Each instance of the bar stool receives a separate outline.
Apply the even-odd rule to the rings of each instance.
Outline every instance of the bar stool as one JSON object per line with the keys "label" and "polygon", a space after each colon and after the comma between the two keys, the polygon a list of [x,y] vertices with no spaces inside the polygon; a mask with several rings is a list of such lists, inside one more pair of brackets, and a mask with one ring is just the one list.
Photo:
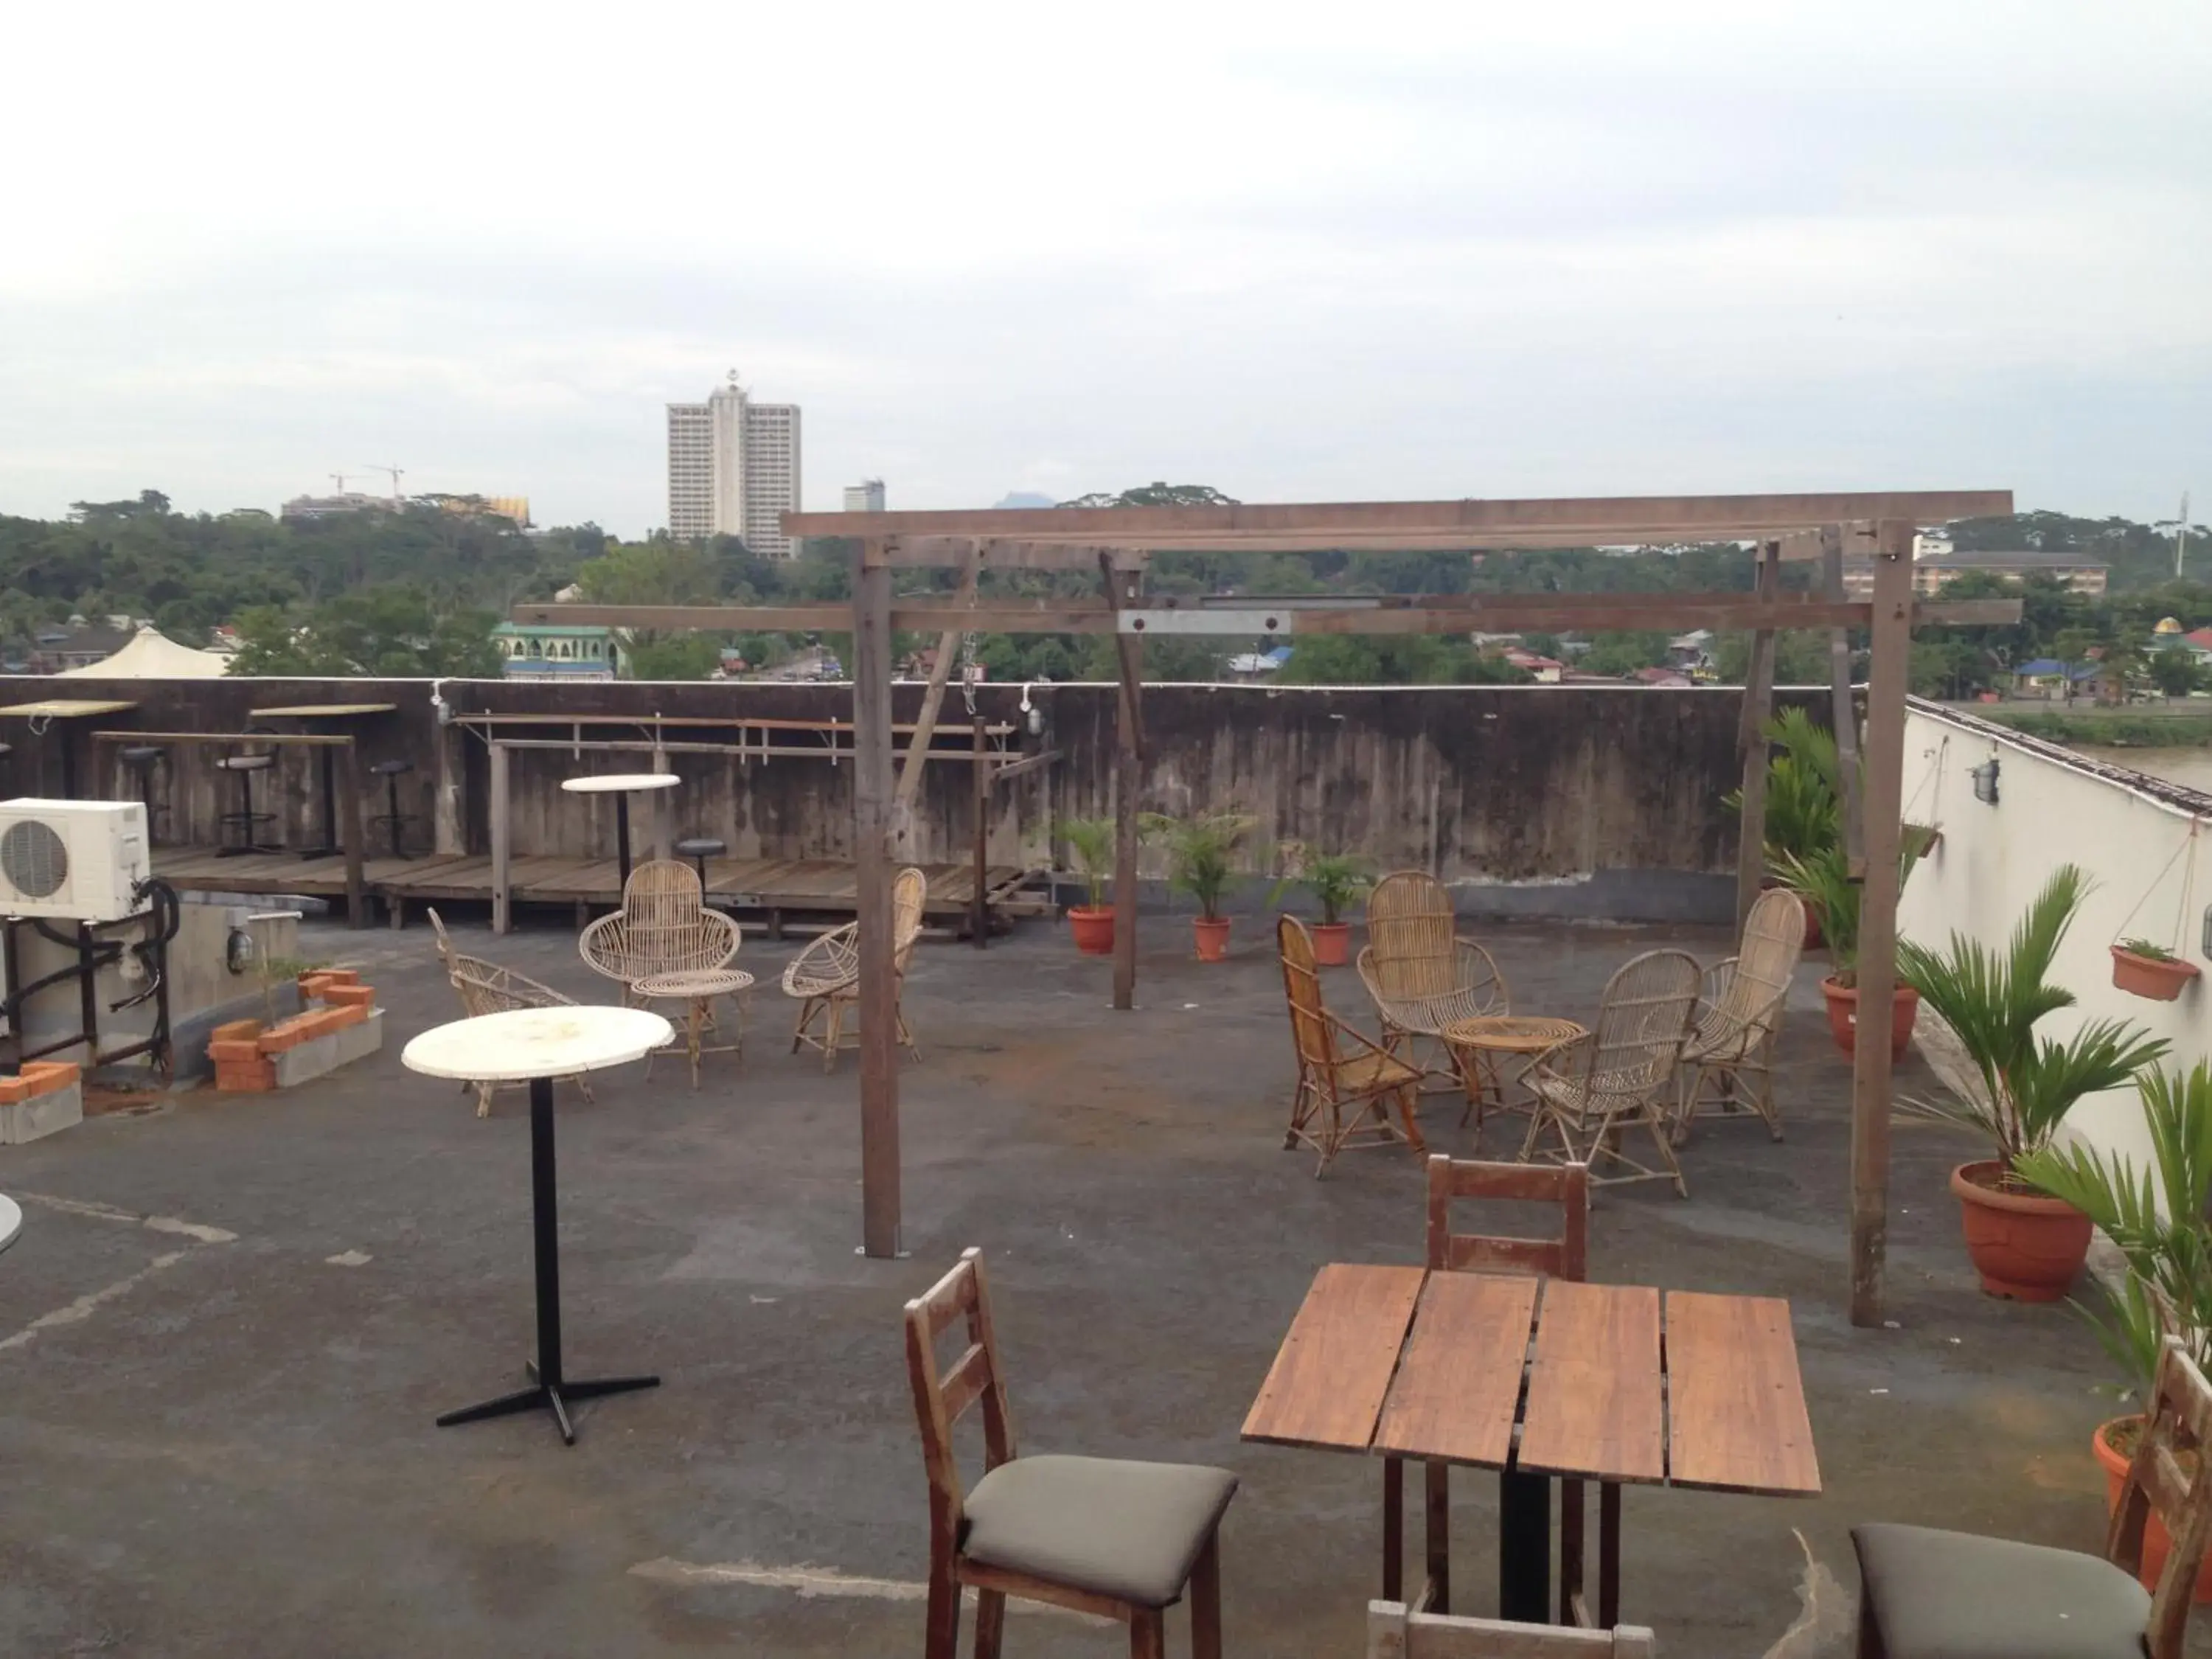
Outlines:
{"label": "bar stool", "polygon": [[726,842],[720,838],[700,836],[683,839],[675,842],[673,848],[677,855],[694,860],[700,878],[702,892],[705,892],[707,886],[706,860],[710,857],[720,856],[726,851]]}
{"label": "bar stool", "polygon": [[152,793],[151,774],[166,752],[161,747],[149,745],[133,745],[121,748],[118,758],[125,769],[137,775],[139,796],[144,810],[149,842],[155,834],[157,820],[167,810],[155,805]]}
{"label": "bar stool", "polygon": [[275,763],[273,752],[260,752],[223,756],[216,763],[218,768],[233,773],[240,781],[240,808],[235,811],[221,815],[217,823],[227,834],[234,828],[238,838],[217,848],[218,858],[273,853],[280,849],[256,840],[256,825],[276,823],[276,814],[254,811],[253,777],[270,769]]}
{"label": "bar stool", "polygon": [[372,823],[387,827],[392,858],[403,860],[410,856],[404,850],[404,824],[415,819],[417,815],[404,814],[400,810],[398,787],[398,777],[414,771],[414,763],[405,759],[393,759],[376,763],[368,769],[372,774],[385,778],[387,789],[388,812],[373,818]]}

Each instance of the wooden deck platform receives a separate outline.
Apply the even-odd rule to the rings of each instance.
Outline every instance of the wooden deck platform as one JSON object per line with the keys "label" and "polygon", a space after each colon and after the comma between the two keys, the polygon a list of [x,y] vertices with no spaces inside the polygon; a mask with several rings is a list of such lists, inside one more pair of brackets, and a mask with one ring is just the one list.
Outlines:
{"label": "wooden deck platform", "polygon": [[[760,913],[764,920],[778,923],[783,915],[853,914],[857,908],[855,867],[850,861],[709,859],[706,865],[708,896],[720,908]],[[207,848],[161,848],[155,850],[155,873],[180,890],[343,898],[345,891],[343,860],[335,857],[308,860],[289,852],[223,858]],[[415,859],[369,858],[364,865],[364,890],[394,911],[421,902],[492,901],[492,861],[489,856],[427,855]],[[617,860],[520,856],[510,862],[512,903],[615,905],[620,897]],[[927,913],[953,923],[963,921],[973,899],[973,866],[944,864],[923,866],[930,882]],[[1031,873],[1017,866],[992,866],[987,872],[986,900],[1001,915],[1030,908],[1013,896]]]}

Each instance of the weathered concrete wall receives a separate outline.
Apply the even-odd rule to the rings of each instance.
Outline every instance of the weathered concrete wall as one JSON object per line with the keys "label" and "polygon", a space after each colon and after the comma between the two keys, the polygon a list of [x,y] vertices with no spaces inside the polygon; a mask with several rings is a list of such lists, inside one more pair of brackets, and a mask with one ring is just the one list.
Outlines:
{"label": "weathered concrete wall", "polygon": [[[1468,908],[1521,913],[1663,916],[1715,914],[1734,855],[1735,823],[1719,799],[1735,782],[1735,690],[1554,687],[1282,688],[1162,685],[1144,692],[1151,751],[1142,808],[1173,813],[1235,807],[1257,815],[1256,848],[1286,840],[1364,853],[1382,867],[1428,867],[1469,887]],[[480,738],[438,719],[430,681],[105,682],[17,681],[15,697],[114,696],[140,703],[134,714],[12,732],[8,793],[59,790],[59,744],[75,743],[82,790],[115,794],[130,787],[109,748],[94,765],[93,729],[244,731],[256,707],[331,702],[391,702],[397,709],[356,723],[363,762],[409,757],[401,803],[444,852],[487,848],[489,757]],[[851,766],[823,758],[671,754],[667,767],[684,780],[669,805],[673,832],[721,835],[735,856],[798,859],[851,856]],[[1022,749],[1059,748],[1059,761],[995,789],[989,833],[994,862],[1050,865],[1056,822],[1111,814],[1115,690],[1089,684],[1031,687],[1045,731],[1014,739]],[[731,732],[679,722],[718,717],[850,720],[851,690],[842,685],[613,683],[582,685],[445,681],[436,690],[451,710],[668,720],[668,739],[727,742]],[[559,781],[580,773],[641,770],[649,752],[574,755],[567,748],[516,751],[512,763],[515,854],[612,855],[612,807],[562,794]],[[236,786],[211,765],[220,750],[176,747],[158,783],[156,842],[213,843]],[[968,858],[975,823],[970,767],[949,760],[929,765],[907,856],[926,862]],[[319,833],[319,797],[311,755],[291,750],[258,786],[287,844],[308,845]],[[1024,725],[1019,686],[981,687],[978,708],[991,722]],[[965,709],[957,691],[948,696],[939,750],[968,746]],[[896,719],[914,720],[923,688],[902,684],[894,691]],[[822,738],[787,732],[781,742],[813,744]],[[363,816],[383,811],[379,787]]]}

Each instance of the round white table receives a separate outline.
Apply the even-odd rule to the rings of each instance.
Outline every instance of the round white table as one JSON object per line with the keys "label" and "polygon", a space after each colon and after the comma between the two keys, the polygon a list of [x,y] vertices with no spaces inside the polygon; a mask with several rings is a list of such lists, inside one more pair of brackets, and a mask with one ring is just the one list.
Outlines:
{"label": "round white table", "polygon": [[676,775],[661,773],[588,775],[564,780],[561,787],[564,791],[579,794],[614,793],[617,801],[619,870],[621,885],[625,888],[632,868],[628,796],[632,793],[650,792],[676,787],[681,781]]}
{"label": "round white table", "polygon": [[15,1201],[3,1194],[0,1194],[0,1252],[3,1252],[15,1243],[20,1233],[22,1218],[21,1209]]}
{"label": "round white table", "polygon": [[468,1082],[529,1082],[538,1360],[526,1368],[532,1387],[439,1416],[440,1427],[545,1407],[552,1413],[565,1443],[575,1439],[566,1402],[658,1386],[657,1375],[569,1381],[563,1374],[561,1352],[553,1079],[641,1059],[673,1039],[669,1021],[647,1011],[594,1006],[514,1010],[450,1023],[421,1034],[407,1044],[401,1059],[409,1068],[428,1076]]}

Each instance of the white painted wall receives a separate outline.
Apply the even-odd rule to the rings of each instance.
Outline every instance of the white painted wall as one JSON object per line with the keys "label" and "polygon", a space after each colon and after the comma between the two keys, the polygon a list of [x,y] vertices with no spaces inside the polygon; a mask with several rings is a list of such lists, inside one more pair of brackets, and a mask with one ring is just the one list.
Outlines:
{"label": "white painted wall", "polygon": [[[2126,1018],[2172,1044],[2165,1066],[2184,1069],[2212,1053],[2212,976],[2197,980],[2173,1003],[2148,1002],[2113,988],[2108,946],[2122,937],[2146,937],[2203,969],[2205,910],[2212,902],[2212,797],[2090,763],[2055,746],[1915,701],[1907,716],[1904,776],[1905,819],[1940,828],[1942,841],[1909,876],[1899,909],[1900,934],[1940,950],[1954,930],[1999,947],[2054,867],[2069,861],[2081,866],[2096,883],[2061,950],[2052,976],[2076,994],[2078,1006],[2051,1016],[2039,1030],[2061,1037],[2089,1018]],[[2149,1153],[2136,1096],[2132,1088],[2084,1099],[2068,1126],[2094,1143],[2145,1162]],[[1976,800],[1970,770],[1996,756],[1999,763],[1997,804]]]}

